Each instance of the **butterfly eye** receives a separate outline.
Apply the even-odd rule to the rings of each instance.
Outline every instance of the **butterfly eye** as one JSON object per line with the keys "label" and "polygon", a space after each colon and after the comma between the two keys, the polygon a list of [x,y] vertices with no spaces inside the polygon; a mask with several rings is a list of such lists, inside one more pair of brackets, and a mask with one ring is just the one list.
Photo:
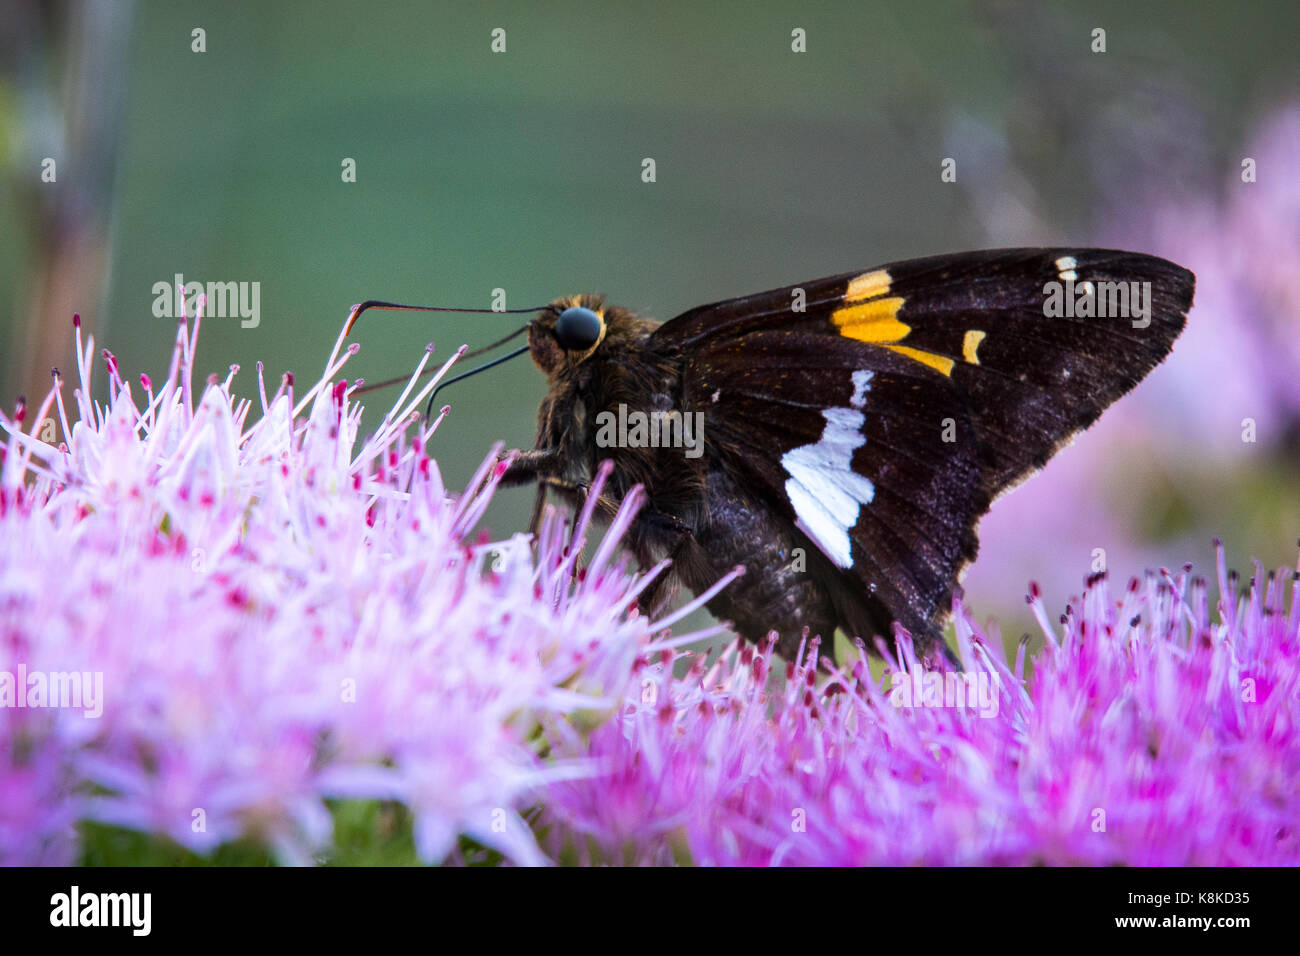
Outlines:
{"label": "butterfly eye", "polygon": [[556,321],[555,336],[560,346],[567,351],[584,351],[593,347],[600,338],[602,327],[602,319],[593,310],[583,307],[572,307],[563,311]]}

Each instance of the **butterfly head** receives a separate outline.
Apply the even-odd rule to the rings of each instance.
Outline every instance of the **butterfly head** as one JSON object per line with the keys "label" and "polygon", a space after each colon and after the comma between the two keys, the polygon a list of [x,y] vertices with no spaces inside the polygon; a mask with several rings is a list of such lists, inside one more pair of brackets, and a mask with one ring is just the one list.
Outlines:
{"label": "butterfly head", "polygon": [[550,376],[565,368],[575,368],[592,355],[606,338],[613,310],[607,310],[602,296],[591,294],[562,297],[544,307],[528,327],[528,344],[531,357],[540,370]]}

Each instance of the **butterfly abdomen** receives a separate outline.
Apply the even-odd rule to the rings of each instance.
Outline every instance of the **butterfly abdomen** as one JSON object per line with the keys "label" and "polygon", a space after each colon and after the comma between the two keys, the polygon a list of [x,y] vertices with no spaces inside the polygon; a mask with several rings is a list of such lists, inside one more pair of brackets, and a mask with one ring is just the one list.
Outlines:
{"label": "butterfly abdomen", "polygon": [[837,607],[837,598],[848,590],[832,563],[796,528],[776,514],[764,501],[754,497],[724,469],[715,469],[709,473],[708,494],[712,503],[708,519],[695,533],[709,564],[704,568],[683,568],[683,583],[698,593],[717,579],[719,570],[742,564],[747,572],[711,601],[707,608],[719,619],[730,621],[739,635],[758,644],[773,630],[778,634],[777,650],[787,661],[795,658],[805,627],[810,635],[822,637],[824,652],[829,654],[835,629],[848,627],[850,621],[861,626],[847,633],[888,633],[889,619],[884,613],[874,616],[865,613],[861,599],[848,601],[858,611],[846,616],[847,607]]}

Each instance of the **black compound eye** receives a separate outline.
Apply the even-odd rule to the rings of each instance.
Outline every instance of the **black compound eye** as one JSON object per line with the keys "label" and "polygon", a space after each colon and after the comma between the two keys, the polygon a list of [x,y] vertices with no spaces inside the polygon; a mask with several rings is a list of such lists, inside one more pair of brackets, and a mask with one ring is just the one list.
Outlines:
{"label": "black compound eye", "polygon": [[601,336],[602,321],[598,314],[592,310],[584,307],[572,307],[563,311],[558,317],[555,328],[555,336],[560,346],[567,351],[584,351],[593,347]]}

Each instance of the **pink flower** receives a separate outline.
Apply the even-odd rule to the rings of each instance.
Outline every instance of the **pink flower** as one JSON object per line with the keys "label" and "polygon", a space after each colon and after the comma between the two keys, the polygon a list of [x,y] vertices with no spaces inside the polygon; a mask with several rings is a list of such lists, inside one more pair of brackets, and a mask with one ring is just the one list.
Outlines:
{"label": "pink flower", "polygon": [[[710,594],[654,623],[633,611],[636,595],[661,568],[637,575],[617,549],[640,501],[633,492],[585,567],[578,566],[607,467],[573,525],[550,512],[537,539],[473,537],[503,467],[494,448],[462,494],[448,495],[425,448],[443,419],[421,424],[414,413],[439,377],[406,390],[372,437],[358,442],[359,409],[338,374],[352,353],[337,343],[321,379],[299,396],[289,375],[269,399],[259,373],[257,406],[232,397],[232,375],[195,392],[191,376],[196,330],[181,321],[170,374],[138,398],[108,353],[109,403],[89,401],[92,343],[78,343],[80,387],[69,410],[58,381],[34,416],[0,417],[6,437],[0,469],[0,864],[75,863],[80,849],[76,823],[94,820],[166,837],[200,854],[234,839],[258,839],[286,863],[311,863],[330,855],[334,836],[327,799],[397,800],[412,812],[416,850],[424,861],[463,860],[457,841],[466,836],[516,864],[571,862],[742,864],[1300,864],[1300,585],[1290,570],[1256,573],[1242,596],[1219,554],[1219,603],[1212,613],[1206,582],[1187,572],[1150,574],[1115,595],[1100,574],[1053,624],[1035,587],[1028,604],[1047,640],[1026,683],[1026,650],[1007,661],[1000,636],[958,603],[954,627],[963,671],[923,671],[903,633],[876,677],[864,652],[838,669],[823,661],[815,638],[792,663],[738,643],[675,674],[683,645],[722,630],[672,636],[666,630]],[[36,437],[44,419],[56,416],[69,442],[56,448]]]}
{"label": "pink flower", "polygon": [[[1030,601],[1049,641],[1026,688],[1023,645],[1015,663],[1003,660],[1001,638],[980,628],[967,608],[958,604],[956,624],[963,674],[923,673],[904,634],[883,680],[872,680],[864,658],[845,671],[818,665],[816,642],[785,671],[784,689],[775,691],[764,677],[781,663],[771,653],[733,645],[708,669],[697,659],[686,677],[674,680],[664,659],[645,666],[642,687],[632,684],[619,719],[582,738],[560,726],[553,743],[569,756],[596,758],[603,773],[550,786],[545,809],[551,852],[584,861],[620,862],[785,865],[940,864],[1235,865],[1300,863],[1300,655],[1298,586],[1288,570],[1266,577],[1260,568],[1248,595],[1237,600],[1221,567],[1219,614],[1211,617],[1204,580],[1163,573],[1133,583],[1116,599],[1105,576],[1096,576],[1055,629],[1036,595]],[[955,685],[981,689],[963,699],[901,690]]]}
{"label": "pink flower", "polygon": [[[404,393],[373,437],[358,443],[360,410],[336,376],[354,350],[337,345],[320,381],[299,394],[290,375],[268,399],[259,369],[256,404],[233,397],[231,376],[196,390],[191,375],[199,320],[192,333],[181,320],[170,372],[157,388],[147,378],[140,398],[107,352],[110,400],[103,408],[89,400],[93,343],[77,340],[81,383],[70,409],[58,381],[26,432],[17,420],[0,419],[7,434],[0,480],[0,688],[5,673],[99,675],[99,715],[66,701],[39,709],[0,708],[1,863],[69,862],[75,849],[69,825],[84,818],[164,835],[201,854],[239,836],[261,839],[286,862],[310,862],[330,847],[332,824],[326,797],[398,799],[412,809],[421,858],[442,861],[464,834],[520,863],[544,862],[521,814],[538,785],[589,768],[538,759],[538,722],[606,710],[619,698],[652,628],[629,610],[639,583],[612,548],[636,509],[630,500],[594,561],[574,575],[591,513],[574,530],[552,515],[536,548],[522,535],[498,542],[471,536],[503,469],[494,448],[464,493],[449,496],[425,447],[443,418],[417,426],[414,412],[442,373]],[[70,440],[56,448],[37,439],[36,423],[56,415]]]}

